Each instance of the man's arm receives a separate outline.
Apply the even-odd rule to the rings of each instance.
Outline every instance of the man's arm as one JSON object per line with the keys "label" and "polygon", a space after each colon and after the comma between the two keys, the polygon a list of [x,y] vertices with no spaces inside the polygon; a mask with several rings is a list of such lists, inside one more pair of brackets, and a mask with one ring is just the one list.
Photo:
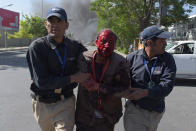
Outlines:
{"label": "man's arm", "polygon": [[48,60],[43,56],[46,56],[42,53],[46,53],[43,50],[44,47],[37,44],[38,45],[30,46],[28,53],[29,51],[29,53],[27,56],[27,61],[30,68],[31,66],[32,76],[33,76],[32,79],[37,87],[41,89],[54,89],[61,88],[65,85],[67,85],[73,82],[82,82],[86,80],[88,76],[88,75],[83,73],[75,74],[74,74],[70,76],[63,76],[63,77],[51,75],[49,72],[48,67],[46,60]]}
{"label": "man's arm", "polygon": [[115,95],[113,96],[122,97],[126,97],[128,93],[129,95],[130,82],[131,84],[129,69],[129,65],[128,61],[124,61],[122,62],[117,66],[120,68],[115,75],[114,77],[113,75],[113,79],[110,83],[102,84],[100,85],[100,89],[106,92],[107,93]]}
{"label": "man's arm", "polygon": [[165,61],[165,64],[163,68],[163,73],[161,77],[160,78],[160,82],[151,88],[145,89],[137,88],[133,88],[129,89],[134,93],[132,93],[127,97],[131,100],[138,100],[142,98],[147,96],[152,98],[154,99],[166,97],[172,90],[175,83],[176,67],[175,62],[172,56],[171,57],[167,57],[167,61]]}
{"label": "man's arm", "polygon": [[[160,83],[157,85],[155,85],[155,86],[148,90],[148,96],[154,98],[166,97],[172,90],[174,85],[175,85],[176,68],[176,65],[174,60],[172,56],[171,57],[167,57],[167,61],[165,61],[165,65],[164,68],[163,73],[160,79]],[[171,59],[168,59],[169,58]]]}

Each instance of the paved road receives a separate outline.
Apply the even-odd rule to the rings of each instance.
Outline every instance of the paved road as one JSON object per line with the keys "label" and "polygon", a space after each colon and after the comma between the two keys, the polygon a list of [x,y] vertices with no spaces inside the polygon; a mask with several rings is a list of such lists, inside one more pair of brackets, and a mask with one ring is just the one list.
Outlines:
{"label": "paved road", "polygon": [[0,104],[1,102],[0,109],[0,130],[3,131],[39,131],[39,129],[36,124],[35,120],[33,119],[31,105],[31,99],[29,96],[29,92],[30,78],[29,73],[27,69],[27,65],[25,59],[25,52],[27,51],[22,50],[20,51],[14,51],[0,52],[0,84],[1,82],[0,91]]}
{"label": "paved road", "polygon": [[[31,99],[29,96],[30,90],[29,92],[30,79],[25,58],[25,50],[20,50],[16,51],[10,51],[0,52],[0,84],[1,82],[0,91],[0,104],[1,102],[0,111],[0,131],[38,131],[40,130],[35,121],[32,114],[31,103]],[[195,131],[196,127],[196,112],[195,114],[196,108],[196,79],[190,80],[185,80],[179,79],[181,80],[177,80],[177,84],[172,92],[166,99],[167,104],[166,105],[167,109],[158,129],[158,131]],[[123,125],[122,120],[116,125],[115,131],[123,131]]]}
{"label": "paved road", "polygon": [[158,129],[160,129],[157,131],[196,131],[196,87],[196,79],[188,80],[178,79],[176,83],[177,83],[172,92],[166,99],[166,112],[162,120]]}

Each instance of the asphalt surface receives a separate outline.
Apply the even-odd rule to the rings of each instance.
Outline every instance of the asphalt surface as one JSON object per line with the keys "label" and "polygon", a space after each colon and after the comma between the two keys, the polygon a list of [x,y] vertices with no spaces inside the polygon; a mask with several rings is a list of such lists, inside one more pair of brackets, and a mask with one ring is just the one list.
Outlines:
{"label": "asphalt surface", "polygon": [[25,50],[21,50],[19,51],[1,51],[0,54],[0,84],[1,82],[0,91],[0,104],[1,102],[0,111],[0,131],[39,131],[39,129],[33,117],[33,115],[31,105],[31,99],[29,95],[30,93],[29,86],[31,81],[30,78],[26,63],[25,56],[26,51]]}
{"label": "asphalt surface", "polygon": [[[0,91],[0,104],[1,102],[0,111],[0,131],[40,131],[38,126],[33,117],[31,101],[29,87],[31,82],[30,77],[25,58],[26,48],[21,50],[14,50],[10,51],[5,49],[4,51],[0,50],[0,84],[1,82]],[[196,79],[191,79],[187,80],[183,79],[178,79],[174,88],[172,92],[166,99],[166,111],[162,119],[158,128],[158,131],[196,131],[196,112],[195,114],[196,108]],[[124,131],[123,125],[122,118],[115,128],[115,131]],[[75,94],[77,91],[75,89]]]}

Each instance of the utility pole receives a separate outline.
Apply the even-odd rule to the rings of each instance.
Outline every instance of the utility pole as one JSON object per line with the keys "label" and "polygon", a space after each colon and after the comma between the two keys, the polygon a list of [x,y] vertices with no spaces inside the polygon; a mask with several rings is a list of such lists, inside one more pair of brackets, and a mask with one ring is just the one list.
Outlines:
{"label": "utility pole", "polygon": [[7,48],[7,32],[5,28],[5,48]]}
{"label": "utility pole", "polygon": [[43,0],[42,1],[42,13],[41,17],[43,18]]}
{"label": "utility pole", "polygon": [[159,16],[158,25],[160,28],[161,24],[162,12],[162,0],[159,0]]}

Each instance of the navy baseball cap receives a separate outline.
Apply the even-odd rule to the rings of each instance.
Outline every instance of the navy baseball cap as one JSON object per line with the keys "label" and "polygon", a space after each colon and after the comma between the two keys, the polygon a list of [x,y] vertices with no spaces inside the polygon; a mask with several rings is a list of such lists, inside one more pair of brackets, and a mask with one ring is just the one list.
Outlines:
{"label": "navy baseball cap", "polygon": [[62,8],[56,7],[52,7],[54,8],[49,9],[47,17],[47,19],[52,16],[55,16],[62,20],[68,21],[67,20],[67,15],[64,9]]}
{"label": "navy baseball cap", "polygon": [[154,37],[167,39],[171,37],[172,35],[172,33],[171,32],[167,32],[158,27],[159,26],[154,25],[149,27],[148,27],[143,30],[144,31],[140,33],[141,39],[144,40],[148,40]]}

